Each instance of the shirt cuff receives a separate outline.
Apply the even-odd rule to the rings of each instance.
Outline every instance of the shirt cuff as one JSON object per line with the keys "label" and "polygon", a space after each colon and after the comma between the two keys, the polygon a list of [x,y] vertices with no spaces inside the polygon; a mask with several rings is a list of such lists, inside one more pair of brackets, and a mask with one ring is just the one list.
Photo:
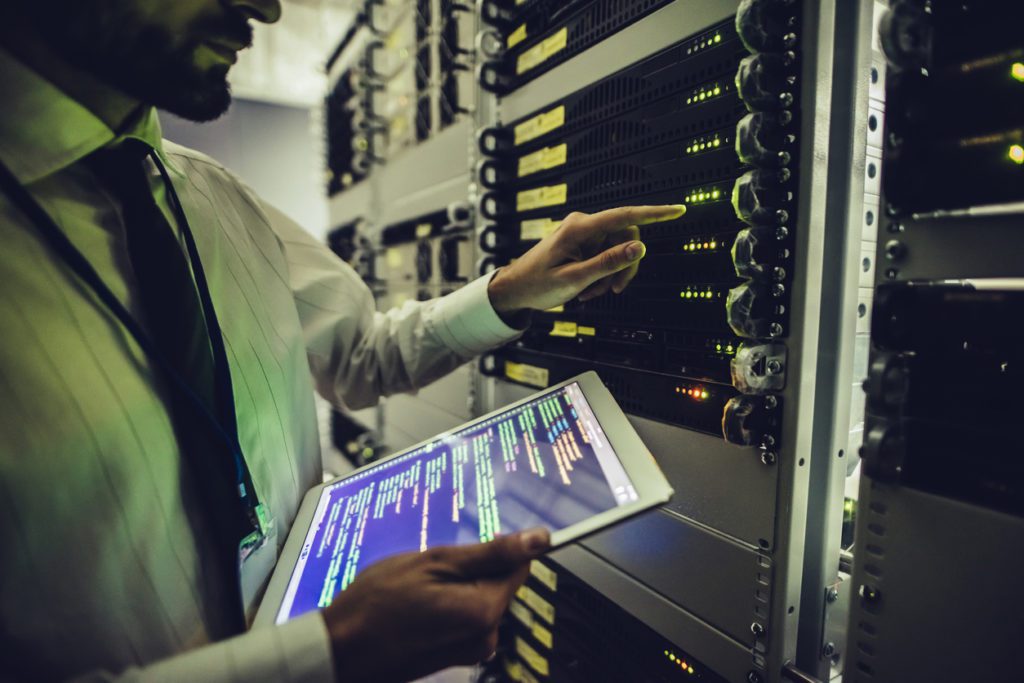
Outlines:
{"label": "shirt cuff", "polygon": [[257,628],[239,636],[203,647],[156,663],[145,670],[145,675],[126,677],[126,680],[142,679],[156,683],[168,683],[197,680],[220,683],[332,683],[335,679],[332,655],[326,625],[320,612],[315,611],[281,625]]}
{"label": "shirt cuff", "polygon": [[467,357],[475,356],[511,341],[521,335],[525,331],[510,327],[500,318],[490,301],[487,290],[494,272],[479,278],[438,300],[434,312],[434,330],[443,343],[460,355]]}
{"label": "shirt cuff", "polygon": [[291,683],[321,683],[335,681],[332,650],[329,637],[323,616],[320,611],[313,611],[277,627],[279,641]]}

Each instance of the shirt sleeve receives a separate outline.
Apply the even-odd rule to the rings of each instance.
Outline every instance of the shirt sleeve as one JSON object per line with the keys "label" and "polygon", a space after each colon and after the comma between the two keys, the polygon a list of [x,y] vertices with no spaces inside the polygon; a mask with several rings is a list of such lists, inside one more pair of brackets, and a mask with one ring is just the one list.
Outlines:
{"label": "shirt sleeve", "polygon": [[355,409],[375,404],[380,396],[420,388],[479,354],[513,340],[523,332],[504,323],[491,304],[486,290],[491,276],[485,276],[444,297],[424,302],[409,302],[383,313],[375,310],[373,294],[353,269],[334,255],[328,248],[275,208],[265,205],[270,221],[283,246],[289,270],[290,282],[305,338],[310,367],[319,393],[329,401]]}
{"label": "shirt sleeve", "polygon": [[278,626],[257,629],[231,639],[196,649],[144,667],[129,669],[122,673],[94,672],[74,679],[71,683],[178,683],[182,681],[203,681],[207,683],[329,683],[335,680],[327,629],[319,612],[313,612]]}

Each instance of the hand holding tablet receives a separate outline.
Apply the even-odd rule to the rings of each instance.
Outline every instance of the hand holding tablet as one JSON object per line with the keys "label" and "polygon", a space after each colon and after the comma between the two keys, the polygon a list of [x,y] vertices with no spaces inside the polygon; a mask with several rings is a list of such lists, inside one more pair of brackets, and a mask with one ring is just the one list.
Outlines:
{"label": "hand holding tablet", "polygon": [[549,549],[549,534],[540,529],[501,537],[490,543],[445,547],[394,556],[370,566],[323,612],[331,639],[337,679],[349,683],[368,681],[375,683],[412,680],[448,666],[475,664],[495,652],[501,618],[514,592],[523,584],[529,569],[529,561]]}
{"label": "hand holding tablet", "polygon": [[[345,648],[365,654],[358,644],[382,628],[403,636],[409,643],[428,647],[413,662],[439,668],[461,661],[475,661],[484,656],[508,600],[524,579],[529,560],[551,547],[557,547],[670,500],[672,490],[628,420],[594,372],[588,372],[395,455],[312,489],[304,499],[256,618],[256,625],[282,622],[313,610],[322,609],[335,645],[339,673],[347,663],[351,680],[359,680],[361,656],[343,661]],[[550,545],[544,533],[535,546],[516,533],[538,527],[550,530]],[[398,652],[384,653],[397,667],[395,681],[407,675]]]}

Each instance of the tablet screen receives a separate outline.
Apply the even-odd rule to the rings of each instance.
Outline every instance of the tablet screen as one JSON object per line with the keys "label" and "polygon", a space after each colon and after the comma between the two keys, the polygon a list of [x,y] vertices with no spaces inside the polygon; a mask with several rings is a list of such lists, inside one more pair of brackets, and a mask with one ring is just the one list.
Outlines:
{"label": "tablet screen", "polygon": [[488,541],[496,536],[540,525],[556,531],[608,510],[637,500],[636,491],[600,426],[578,383],[573,382],[483,421],[443,435],[425,445],[324,487],[276,619],[278,623],[329,604],[337,592],[346,589],[361,569],[394,554],[437,546]]}

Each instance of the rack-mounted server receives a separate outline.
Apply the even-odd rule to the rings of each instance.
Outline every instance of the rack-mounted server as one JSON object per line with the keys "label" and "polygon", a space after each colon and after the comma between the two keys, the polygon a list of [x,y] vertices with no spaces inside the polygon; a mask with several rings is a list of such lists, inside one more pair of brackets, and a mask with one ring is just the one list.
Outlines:
{"label": "rack-mounted server", "polygon": [[509,124],[484,130],[479,137],[480,150],[489,157],[479,167],[480,183],[489,190],[481,199],[481,214],[491,222],[480,234],[484,270],[506,265],[553,231],[570,211],[592,212],[622,204],[685,203],[689,209],[683,219],[641,228],[648,252],[632,285],[626,291],[536,314],[533,326],[516,345],[484,360],[483,372],[532,385],[545,376],[552,381],[595,367],[630,412],[704,432],[721,434],[737,444],[761,447],[765,461],[773,464],[779,437],[779,391],[784,387],[795,220],[799,106],[796,4],[775,2],[768,12],[758,2],[746,3],[735,20],[707,27],[663,51]]}

